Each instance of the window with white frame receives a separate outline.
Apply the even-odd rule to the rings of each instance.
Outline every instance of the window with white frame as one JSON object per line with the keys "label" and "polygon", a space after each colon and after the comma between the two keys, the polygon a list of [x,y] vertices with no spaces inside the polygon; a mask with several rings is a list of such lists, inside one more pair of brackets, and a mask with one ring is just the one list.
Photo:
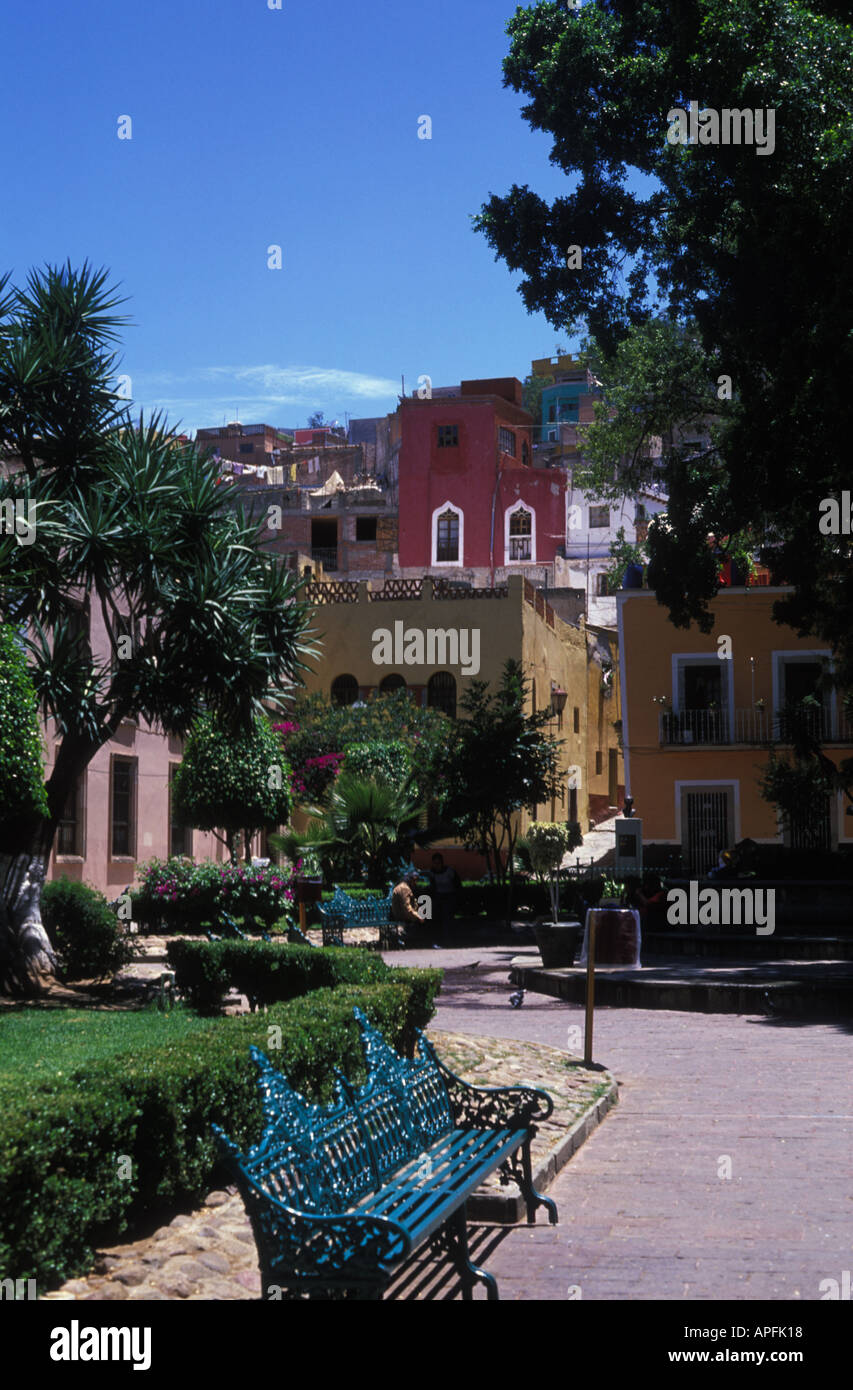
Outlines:
{"label": "window with white frame", "polygon": [[596,506],[591,506],[589,512],[589,523],[590,529],[605,529],[609,527],[610,523],[610,511],[609,506],[600,505]]}
{"label": "window with white frame", "polygon": [[464,521],[462,510],[448,502],[433,512],[432,525],[432,565],[460,565],[463,557]]}
{"label": "window with white frame", "polygon": [[520,501],[505,513],[505,551],[508,563],[534,562],[536,558],[535,547],[535,519],[533,510]]}

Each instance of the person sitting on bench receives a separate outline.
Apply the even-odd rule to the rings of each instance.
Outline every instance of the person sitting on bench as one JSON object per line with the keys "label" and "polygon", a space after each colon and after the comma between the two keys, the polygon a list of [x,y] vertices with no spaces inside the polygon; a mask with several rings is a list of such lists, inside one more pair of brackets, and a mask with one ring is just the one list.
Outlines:
{"label": "person sitting on bench", "polygon": [[[405,874],[393,889],[391,897],[391,920],[401,923],[404,928],[403,936],[404,944],[412,944],[411,929],[423,929],[427,923],[418,910],[414,890],[417,885],[418,874],[410,872]],[[417,931],[417,935],[421,935],[421,931]]]}

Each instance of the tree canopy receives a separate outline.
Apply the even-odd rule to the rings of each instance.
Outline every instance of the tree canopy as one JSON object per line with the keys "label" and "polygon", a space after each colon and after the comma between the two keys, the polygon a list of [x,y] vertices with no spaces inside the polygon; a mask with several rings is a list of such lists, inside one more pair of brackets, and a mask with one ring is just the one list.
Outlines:
{"label": "tree canopy", "polygon": [[[530,311],[542,311],[557,328],[583,319],[616,425],[600,454],[610,465],[632,463],[621,479],[626,491],[659,468],[671,499],[666,519],[650,525],[651,581],[676,622],[711,626],[707,604],[717,590],[719,568],[707,538],[761,547],[776,581],[793,584],[795,592],[775,605],[777,619],[828,639],[839,654],[839,673],[853,675],[851,537],[818,530],[820,502],[845,490],[853,395],[853,258],[848,231],[853,219],[853,33],[842,6],[805,0],[590,0],[579,11],[551,2],[517,10],[508,27],[512,45],[504,65],[505,83],[528,98],[522,112],[532,127],[553,137],[552,160],[571,180],[566,192],[549,202],[525,185],[488,199],[474,223],[511,270],[521,273],[520,293]],[[674,111],[690,112],[692,102],[699,113],[750,113],[754,143],[710,143],[711,123],[686,144],[670,138]],[[699,454],[668,434],[668,423],[705,418],[711,431],[708,448]],[[653,469],[647,446],[657,435],[664,451]],[[774,134],[758,151],[758,115],[768,137],[772,110]],[[582,246],[582,264],[570,269],[569,247]]]}

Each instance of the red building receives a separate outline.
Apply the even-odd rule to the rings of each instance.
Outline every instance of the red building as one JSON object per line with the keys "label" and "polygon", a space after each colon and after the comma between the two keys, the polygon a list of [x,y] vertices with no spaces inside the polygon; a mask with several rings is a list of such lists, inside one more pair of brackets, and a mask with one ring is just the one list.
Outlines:
{"label": "red building", "polygon": [[532,579],[546,577],[564,543],[566,522],[565,475],[561,469],[533,468],[531,415],[522,407],[522,384],[515,378],[463,381],[456,395],[441,394],[427,399],[405,397],[401,402],[401,446],[399,460],[399,570],[470,579],[485,586],[513,571],[528,572]]}

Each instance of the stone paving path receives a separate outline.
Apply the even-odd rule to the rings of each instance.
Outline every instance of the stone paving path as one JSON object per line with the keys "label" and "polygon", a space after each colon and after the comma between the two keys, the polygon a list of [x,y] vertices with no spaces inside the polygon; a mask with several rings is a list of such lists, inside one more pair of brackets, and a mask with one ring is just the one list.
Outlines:
{"label": "stone paving path", "polygon": [[[573,1286],[583,1299],[820,1299],[820,1283],[853,1268],[853,1023],[806,1022],[772,1018],[604,1008],[596,1013],[594,1056],[605,1062],[620,1083],[620,1103],[548,1189],[562,1214],[559,1227],[515,1228],[490,1257],[488,1265],[499,1281],[502,1299],[564,1300]],[[528,993],[522,1009],[507,1008],[506,949],[433,953],[448,972],[434,1025],[460,1033],[479,1032],[566,1046],[568,1029],[583,1024],[582,1008]],[[480,957],[477,971],[458,970],[459,965]]]}
{"label": "stone paving path", "polygon": [[[179,1216],[149,1236],[99,1252],[92,1274],[68,1281],[59,1289],[45,1295],[48,1300],[227,1300],[260,1298],[260,1282],[255,1245],[240,1195],[233,1188],[210,1194],[199,1211]],[[541,1125],[532,1148],[533,1172],[565,1143],[566,1130],[584,1115],[602,1095],[613,1088],[613,1079],[604,1071],[588,1069],[561,1050],[531,1042],[458,1036],[429,1030],[439,1055],[453,1071],[478,1085],[537,1084],[550,1092],[555,1103],[554,1115]],[[504,1190],[495,1174],[483,1187],[503,1200],[508,1191],[517,1194],[514,1183]],[[428,1276],[428,1288],[437,1272],[433,1267]]]}

